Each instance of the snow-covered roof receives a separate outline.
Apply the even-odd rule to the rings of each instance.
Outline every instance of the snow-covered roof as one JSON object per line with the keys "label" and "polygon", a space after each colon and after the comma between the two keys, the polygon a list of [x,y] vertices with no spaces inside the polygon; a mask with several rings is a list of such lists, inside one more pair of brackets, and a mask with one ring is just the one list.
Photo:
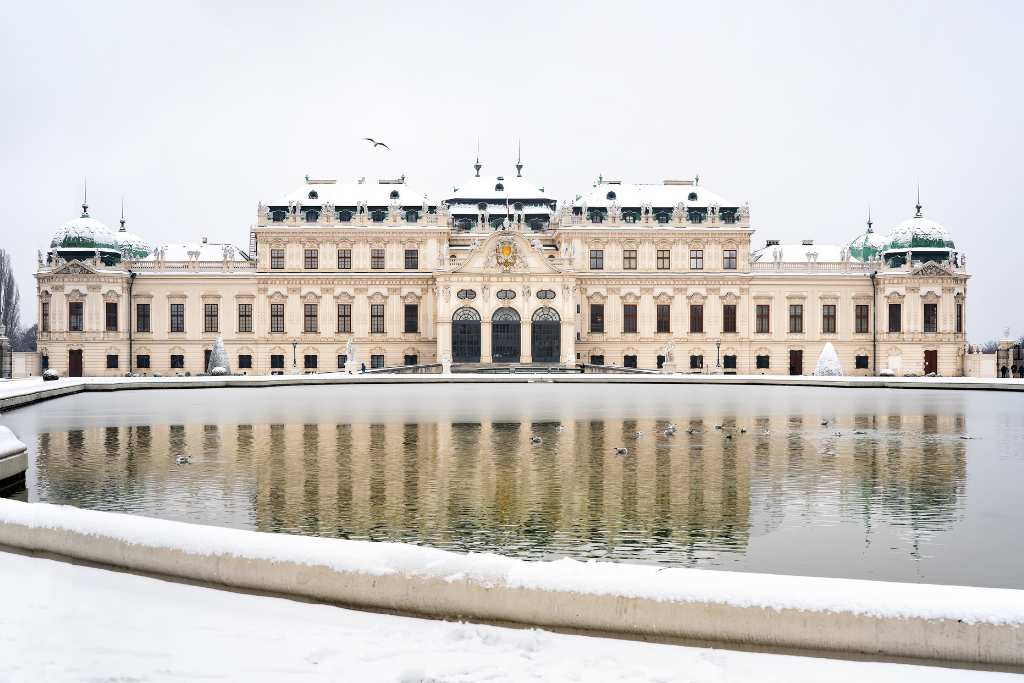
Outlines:
{"label": "snow-covered roof", "polygon": [[225,257],[225,248],[229,248],[229,260],[239,262],[248,260],[247,255],[235,245],[228,243],[204,242],[185,242],[157,245],[149,255],[141,260],[148,261],[155,261],[159,255],[162,261],[185,261],[194,260],[189,252],[198,252],[198,258],[194,259],[200,261],[223,261]]}
{"label": "snow-covered roof", "polygon": [[781,244],[777,245],[767,246],[752,252],[751,257],[753,261],[775,261],[776,250],[781,250],[782,262],[787,263],[806,263],[808,259],[808,253],[816,253],[818,262],[842,262],[842,252],[844,248],[840,245],[828,244],[814,244],[810,245],[798,244]]}
{"label": "snow-covered roof", "polygon": [[[506,196],[511,201],[518,200],[541,199],[555,201],[554,197],[548,194],[524,178],[516,176],[482,176],[471,178],[461,185],[446,199],[450,204],[474,200],[497,199],[503,204]],[[504,189],[497,189],[499,185]]]}
{"label": "snow-covered roof", "polygon": [[336,207],[354,207],[360,202],[366,202],[368,206],[389,206],[392,201],[392,193],[397,192],[399,201],[402,206],[422,206],[428,198],[425,194],[417,191],[402,182],[367,181],[363,182],[341,182],[322,180],[310,180],[303,186],[269,203],[268,206],[287,206],[292,201],[298,202],[303,206],[322,206],[323,202],[329,201]]}
{"label": "snow-covered roof", "polygon": [[84,214],[79,217],[68,221],[59,227],[52,237],[50,244],[51,248],[94,250],[95,249],[119,251],[120,247],[118,238],[105,224]]}
{"label": "snow-covered roof", "polygon": [[[620,207],[639,207],[649,203],[652,207],[663,207],[670,208],[682,203],[689,207],[706,207],[713,204],[721,206],[740,206],[734,202],[727,201],[715,193],[689,181],[666,182],[661,184],[626,183],[602,181],[597,183],[591,191],[578,198],[574,203],[575,207],[603,208],[613,201]],[[610,198],[609,193],[614,193]]]}
{"label": "snow-covered roof", "polygon": [[[486,211],[493,216],[509,214],[515,214],[514,201],[510,199],[507,205],[503,202],[499,203],[486,203]],[[479,203],[475,202],[468,202],[461,204],[449,204],[449,210],[452,215],[476,214],[482,211],[479,207]],[[551,215],[552,210],[549,206],[527,205],[523,205],[523,213],[527,215],[536,214]]]}
{"label": "snow-covered roof", "polygon": [[953,241],[947,230],[940,224],[924,217],[919,213],[913,217],[897,225],[889,234],[889,249],[901,249],[913,247],[953,247]]}

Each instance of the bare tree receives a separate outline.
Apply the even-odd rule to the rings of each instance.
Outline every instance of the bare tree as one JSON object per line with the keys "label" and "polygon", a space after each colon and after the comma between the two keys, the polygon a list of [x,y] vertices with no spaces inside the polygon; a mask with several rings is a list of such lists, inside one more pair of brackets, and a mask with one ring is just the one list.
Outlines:
{"label": "bare tree", "polygon": [[18,352],[33,352],[37,351],[37,341],[38,325],[34,324],[31,326],[20,330],[15,338],[12,334],[11,338],[12,350]]}
{"label": "bare tree", "polygon": [[0,248],[0,325],[8,337],[16,337],[20,330],[20,294],[14,275],[10,253]]}

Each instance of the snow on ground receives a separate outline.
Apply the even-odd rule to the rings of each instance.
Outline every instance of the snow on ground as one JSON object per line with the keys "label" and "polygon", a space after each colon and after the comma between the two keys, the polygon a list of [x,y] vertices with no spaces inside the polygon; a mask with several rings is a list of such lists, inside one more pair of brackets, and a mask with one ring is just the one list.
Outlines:
{"label": "snow on ground", "polygon": [[192,681],[201,679],[259,681],[571,681],[870,681],[987,682],[1022,680],[1010,674],[682,647],[374,614],[316,604],[216,590],[16,554],[0,553],[0,585],[6,587],[0,618],[0,680],[10,682],[83,680],[98,681]]}
{"label": "snow on ground", "polygon": [[9,428],[0,424],[0,459],[8,457],[22,452],[26,450],[25,444],[19,440]]}

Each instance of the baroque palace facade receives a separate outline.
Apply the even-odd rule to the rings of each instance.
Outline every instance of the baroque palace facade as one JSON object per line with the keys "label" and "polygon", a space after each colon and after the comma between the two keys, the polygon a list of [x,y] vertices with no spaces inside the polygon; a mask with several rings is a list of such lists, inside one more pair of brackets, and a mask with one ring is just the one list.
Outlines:
{"label": "baroque palace facade", "polygon": [[946,229],[917,213],[884,236],[868,229],[844,245],[768,243],[755,250],[748,206],[724,199],[693,180],[637,184],[601,179],[574,201],[561,203],[520,175],[482,176],[477,173],[442,201],[431,201],[401,179],[346,183],[308,178],[301,188],[259,207],[246,249],[203,241],[153,246],[125,229],[113,230],[88,215],[88,207],[57,231],[38,265],[39,347],[43,365],[63,375],[202,374],[216,338],[223,338],[234,373],[335,372],[343,366],[387,367],[452,361],[457,364],[541,363],[610,365],[691,372],[810,374],[825,344],[831,341],[847,374],[963,374],[967,271]]}

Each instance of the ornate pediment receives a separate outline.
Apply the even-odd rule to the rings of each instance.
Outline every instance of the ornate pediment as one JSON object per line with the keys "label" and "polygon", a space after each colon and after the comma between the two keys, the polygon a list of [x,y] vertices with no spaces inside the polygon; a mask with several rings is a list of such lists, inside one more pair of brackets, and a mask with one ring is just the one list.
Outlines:
{"label": "ornate pediment", "polygon": [[91,266],[77,260],[72,260],[61,265],[51,272],[55,275],[80,275],[97,274],[97,270]]}
{"label": "ornate pediment", "polygon": [[921,265],[911,272],[911,276],[918,277],[947,277],[956,276],[956,273],[943,266],[935,262],[928,262]]}
{"label": "ornate pediment", "polygon": [[518,273],[537,272],[548,273],[559,272],[544,256],[538,249],[519,233],[503,231],[499,231],[474,247],[466,260],[455,272],[477,272]]}

